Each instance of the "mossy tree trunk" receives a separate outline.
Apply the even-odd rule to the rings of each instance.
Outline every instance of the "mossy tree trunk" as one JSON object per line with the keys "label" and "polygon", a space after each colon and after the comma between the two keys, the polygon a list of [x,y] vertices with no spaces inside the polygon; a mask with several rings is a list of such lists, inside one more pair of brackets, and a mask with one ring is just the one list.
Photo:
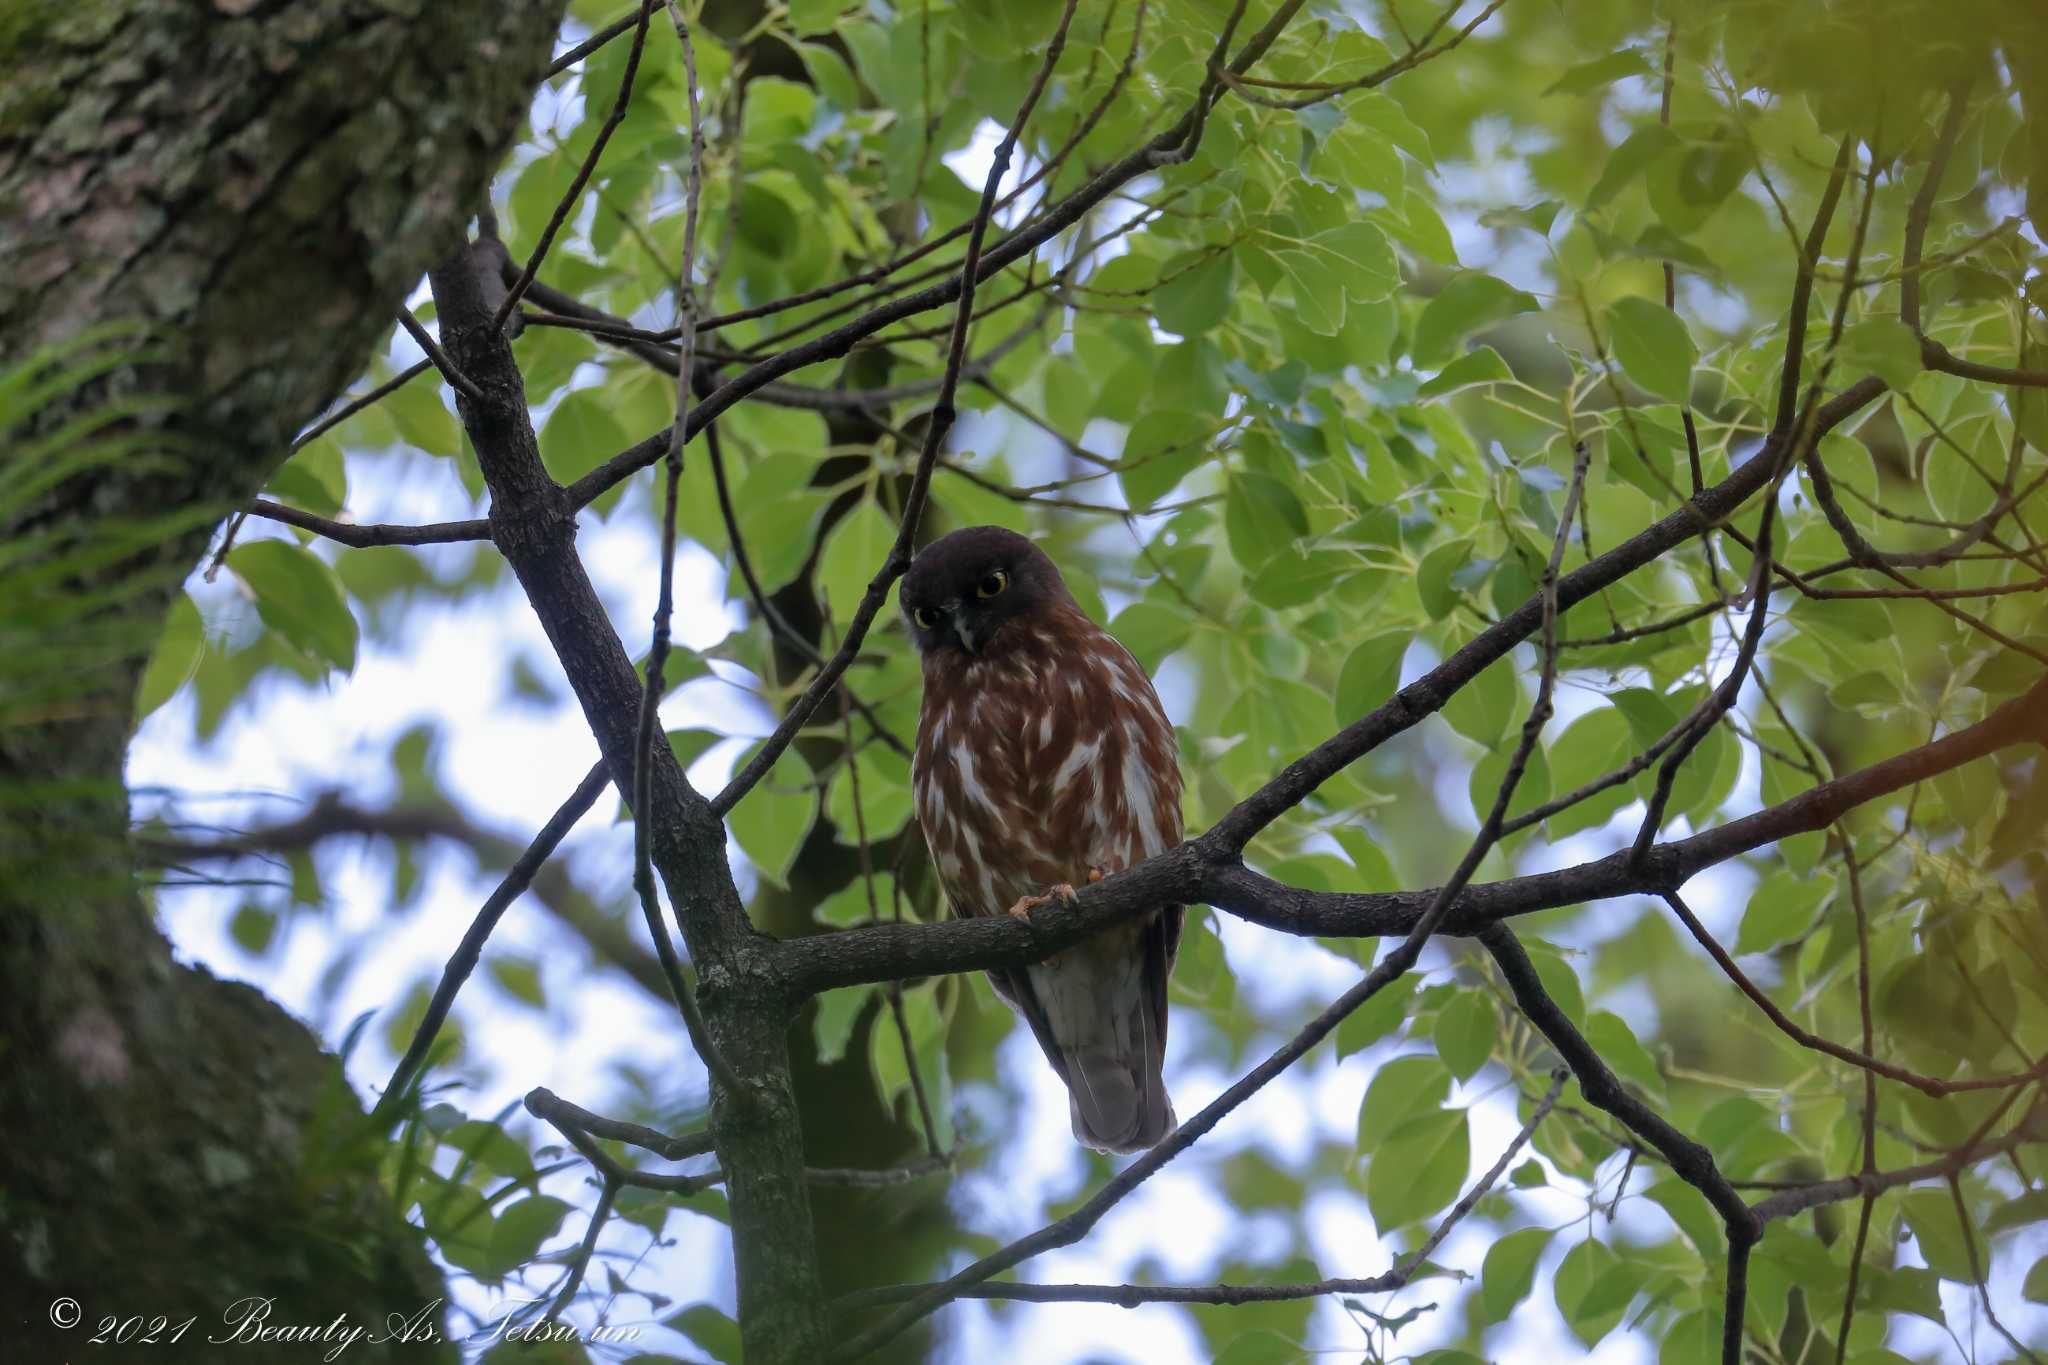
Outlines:
{"label": "mossy tree trunk", "polygon": [[[13,365],[113,325],[122,331],[121,363],[70,384],[36,419],[44,434],[81,420],[134,443],[29,496],[0,500],[0,545],[32,544],[55,571],[38,598],[0,602],[0,826],[0,1324],[10,1359],[80,1359],[101,1316],[197,1317],[168,1358],[304,1359],[307,1346],[208,1345],[235,1300],[273,1295],[275,1323],[384,1322],[417,1312],[441,1292],[420,1243],[376,1185],[381,1136],[364,1132],[336,1065],[307,1030],[258,993],[175,963],[132,873],[123,771],[136,679],[179,578],[195,563],[218,516],[262,487],[301,427],[360,365],[428,264],[458,242],[540,79],[566,0],[501,0],[489,5],[375,0],[23,0],[0,19],[0,365]],[[418,1341],[352,1347],[351,1359],[433,1359]],[[82,1326],[52,1325],[53,1301],[78,1301]],[[2,450],[0,476],[32,472]]]}

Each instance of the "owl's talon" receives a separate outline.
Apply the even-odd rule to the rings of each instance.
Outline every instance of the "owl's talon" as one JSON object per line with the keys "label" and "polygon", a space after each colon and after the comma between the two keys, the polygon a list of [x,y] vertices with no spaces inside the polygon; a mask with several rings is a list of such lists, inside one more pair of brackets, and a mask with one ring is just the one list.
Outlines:
{"label": "owl's talon", "polygon": [[1067,905],[1074,905],[1079,895],[1069,883],[1056,883],[1045,893],[1020,897],[1007,911],[1008,915],[1029,921],[1031,910],[1050,903],[1056,899]]}

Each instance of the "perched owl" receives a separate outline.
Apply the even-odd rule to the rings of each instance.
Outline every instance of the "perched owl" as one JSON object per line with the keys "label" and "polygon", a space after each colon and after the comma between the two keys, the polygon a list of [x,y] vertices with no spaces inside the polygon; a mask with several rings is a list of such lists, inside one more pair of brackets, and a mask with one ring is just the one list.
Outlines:
{"label": "perched owl", "polygon": [[[1082,613],[1050,558],[1022,535],[985,525],[948,534],[921,551],[901,583],[901,603],[922,658],[923,697],[912,769],[916,811],[946,896],[958,916],[1018,914],[1180,843],[1182,826],[1175,735],[1149,680],[1131,653]],[[1176,1124],[1161,1073],[1167,1026],[1167,983],[1182,928],[1183,908],[1168,904],[1025,969],[991,971],[991,984],[1026,1019],[1046,1056],[1069,1089],[1072,1128],[1080,1141],[1101,1151],[1132,1151],[1152,1146]]]}

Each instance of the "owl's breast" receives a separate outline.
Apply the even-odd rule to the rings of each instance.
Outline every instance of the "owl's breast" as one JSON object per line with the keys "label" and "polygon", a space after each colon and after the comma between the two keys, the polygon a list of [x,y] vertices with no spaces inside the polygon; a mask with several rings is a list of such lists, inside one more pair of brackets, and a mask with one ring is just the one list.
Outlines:
{"label": "owl's breast", "polygon": [[1171,728],[1144,673],[1120,644],[1075,612],[1077,624],[1068,630],[1040,627],[1021,634],[1005,650],[977,657],[928,658],[913,772],[915,806],[942,883],[959,913],[992,913],[1055,882],[1083,883],[1093,871],[1115,871],[1180,841],[1180,782]]}

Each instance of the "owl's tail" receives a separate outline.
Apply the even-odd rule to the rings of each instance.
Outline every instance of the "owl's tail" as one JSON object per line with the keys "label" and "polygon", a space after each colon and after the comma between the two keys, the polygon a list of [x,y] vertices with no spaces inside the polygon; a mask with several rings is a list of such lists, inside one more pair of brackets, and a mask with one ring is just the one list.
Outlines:
{"label": "owl's tail", "polygon": [[1174,1128],[1176,1119],[1162,1079],[1165,1038],[1161,991],[1149,980],[1144,955],[1121,945],[1090,943],[1029,970],[1030,982],[1048,1026],[1047,1051],[1053,1053],[1069,1089],[1071,1126],[1079,1142],[1101,1151],[1128,1152],[1149,1148]]}
{"label": "owl's tail", "polygon": [[1115,1052],[1092,1048],[1063,1048],[1070,1094],[1070,1117],[1076,1139],[1091,1148],[1111,1152],[1132,1152],[1150,1148],[1174,1128],[1177,1121],[1162,1079],[1163,1043],[1151,1021],[1152,1010],[1141,1001],[1132,1012],[1131,1028],[1137,1033],[1135,1048]]}

